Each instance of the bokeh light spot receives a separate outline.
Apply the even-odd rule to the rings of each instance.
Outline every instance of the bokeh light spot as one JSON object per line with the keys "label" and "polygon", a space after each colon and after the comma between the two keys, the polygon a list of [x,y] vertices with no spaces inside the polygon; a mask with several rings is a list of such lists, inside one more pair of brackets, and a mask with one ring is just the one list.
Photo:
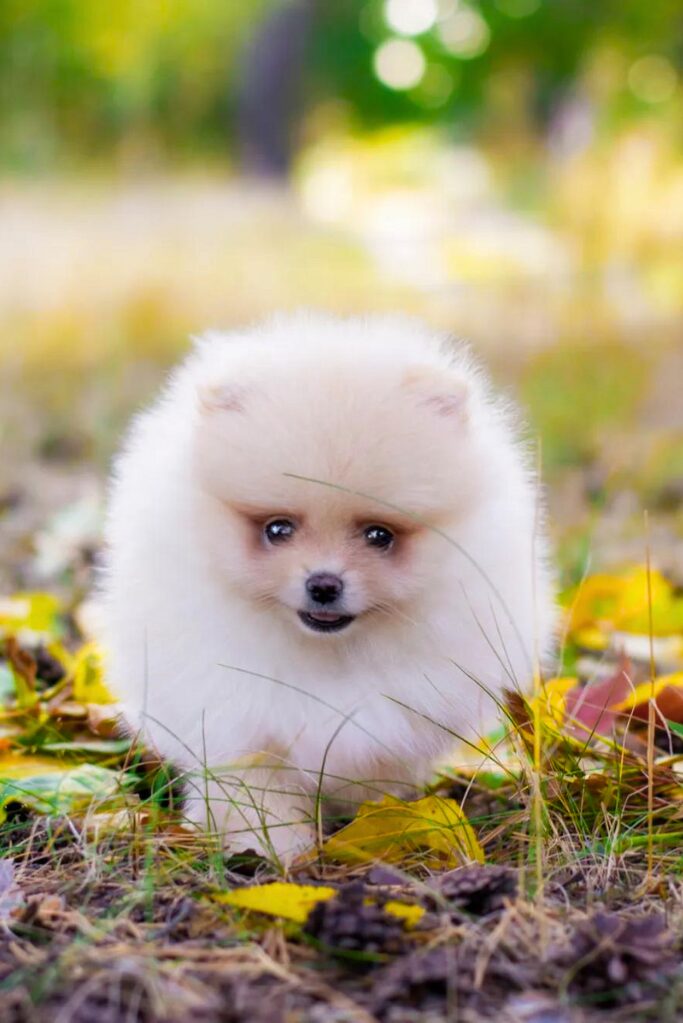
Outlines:
{"label": "bokeh light spot", "polygon": [[387,25],[396,33],[407,36],[413,36],[421,34],[430,30],[436,22],[439,12],[436,0],[386,0],[384,8],[384,15]]}
{"label": "bokeh light spot", "polygon": [[389,88],[400,91],[412,89],[419,84],[423,77],[426,69],[426,61],[422,50],[415,42],[404,39],[391,39],[382,44],[375,52],[373,60],[374,71],[378,79]]}
{"label": "bokeh light spot", "polygon": [[435,63],[429,63],[421,81],[414,91],[414,97],[423,107],[436,108],[445,104],[452,94],[456,84],[453,74],[441,64]]}
{"label": "bokeh light spot", "polygon": [[667,101],[674,95],[678,82],[678,78],[675,68],[668,59],[660,55],[647,55],[635,61],[628,70],[628,84],[633,95],[644,102],[655,104]]}
{"label": "bokeh light spot", "polygon": [[441,22],[439,26],[439,38],[444,47],[451,53],[463,59],[471,59],[477,57],[485,51],[490,41],[490,31],[487,23],[479,13],[472,9],[463,7]]}

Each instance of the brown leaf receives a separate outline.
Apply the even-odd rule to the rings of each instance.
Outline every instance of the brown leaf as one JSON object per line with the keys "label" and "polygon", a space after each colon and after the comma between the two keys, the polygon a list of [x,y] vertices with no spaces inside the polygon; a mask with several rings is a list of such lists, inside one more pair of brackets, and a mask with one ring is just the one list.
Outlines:
{"label": "brown leaf", "polygon": [[[658,692],[655,699],[655,704],[657,709],[656,720],[657,725],[662,725],[661,718],[678,723],[683,724],[683,690],[672,686],[667,686]],[[638,721],[648,721],[648,715],[649,699],[634,706],[630,712]]]}
{"label": "brown leaf", "polygon": [[29,652],[22,648],[13,636],[8,636],[5,641],[5,654],[10,664],[14,674],[17,702],[20,707],[27,708],[32,706],[39,700],[36,691],[36,680],[37,666],[36,662]]}

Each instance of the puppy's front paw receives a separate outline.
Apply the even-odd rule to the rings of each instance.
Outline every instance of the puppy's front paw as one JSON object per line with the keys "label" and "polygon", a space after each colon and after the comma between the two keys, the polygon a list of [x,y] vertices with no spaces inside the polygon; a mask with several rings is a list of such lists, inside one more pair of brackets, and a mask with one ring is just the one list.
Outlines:
{"label": "puppy's front paw", "polygon": [[315,829],[312,822],[310,800],[304,791],[286,788],[286,780],[265,771],[258,774],[250,774],[249,783],[231,776],[222,780],[215,771],[205,787],[204,795],[195,795],[189,799],[185,807],[185,814],[193,821],[219,837],[226,852],[231,855],[250,851],[285,866],[291,864],[296,857],[315,845]]}
{"label": "puppy's front paw", "polygon": [[268,826],[267,824],[257,825],[251,830],[227,831],[223,834],[223,845],[226,852],[231,855],[254,853],[268,860],[275,861],[282,867],[287,868],[301,855],[314,849],[316,842],[315,828],[307,823],[301,822]]}

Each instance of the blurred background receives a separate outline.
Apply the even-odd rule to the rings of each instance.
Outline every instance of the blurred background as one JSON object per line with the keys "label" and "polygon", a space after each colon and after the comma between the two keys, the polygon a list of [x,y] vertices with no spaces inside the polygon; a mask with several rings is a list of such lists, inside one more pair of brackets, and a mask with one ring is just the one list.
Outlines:
{"label": "blurred background", "polygon": [[0,24],[0,589],[78,579],[98,540],[106,466],[128,416],[155,391],[166,367],[185,350],[191,333],[242,324],[278,308],[313,306],[345,312],[388,309],[414,313],[470,342],[490,366],[498,384],[525,403],[538,437],[564,579],[570,581],[589,566],[644,560],[646,508],[654,561],[683,580],[683,8],[678,0],[175,0],[2,0]]}

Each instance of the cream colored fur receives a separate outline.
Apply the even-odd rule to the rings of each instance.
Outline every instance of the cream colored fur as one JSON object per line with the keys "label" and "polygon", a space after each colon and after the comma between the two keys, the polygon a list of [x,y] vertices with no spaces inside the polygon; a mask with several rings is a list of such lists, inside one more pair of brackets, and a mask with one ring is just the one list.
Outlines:
{"label": "cream colored fur", "polygon": [[[551,649],[554,611],[542,509],[514,418],[497,398],[467,352],[415,322],[392,317],[340,319],[314,313],[278,317],[252,330],[203,337],[153,405],[136,419],[114,470],[108,526],[108,555],[103,600],[112,680],[125,702],[129,719],[160,752],[188,773],[188,816],[219,831],[230,848],[253,847],[288,858],[313,838],[314,798],[321,777],[326,807],[385,791],[411,792],[428,777],[429,765],[453,746],[455,734],[472,739],[496,724],[496,698],[504,687],[529,686],[535,664]],[[318,571],[338,574],[344,581],[344,610],[356,619],[334,635],[311,632],[300,619],[308,575]],[[262,534],[263,523],[282,516],[296,520],[297,531],[289,542],[272,547]],[[368,547],[362,530],[375,522],[396,531],[395,545],[387,551]]]}

